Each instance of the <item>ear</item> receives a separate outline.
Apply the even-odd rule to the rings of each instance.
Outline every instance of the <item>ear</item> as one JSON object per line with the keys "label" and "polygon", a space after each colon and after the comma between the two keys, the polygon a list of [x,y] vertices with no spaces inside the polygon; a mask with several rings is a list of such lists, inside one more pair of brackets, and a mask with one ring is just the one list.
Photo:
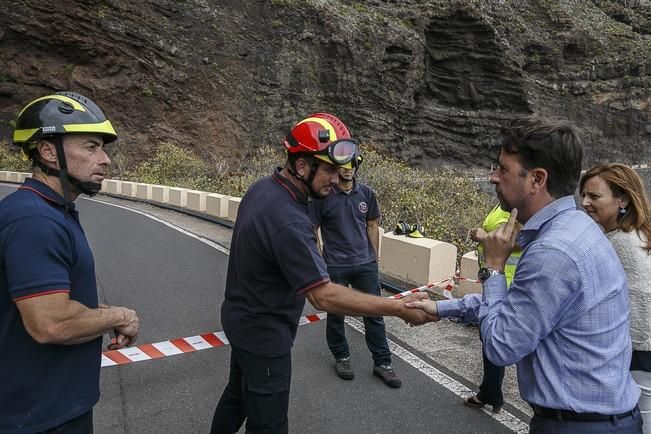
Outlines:
{"label": "ear", "polygon": [[630,203],[630,198],[627,194],[623,194],[622,196],[618,198],[619,206],[621,208],[627,208]]}
{"label": "ear", "polygon": [[58,159],[57,158],[56,148],[54,144],[46,140],[40,140],[36,146],[38,152],[41,158],[45,162],[56,163]]}
{"label": "ear", "polygon": [[529,170],[529,174],[531,181],[531,189],[533,194],[534,194],[542,190],[547,190],[547,186],[548,172],[543,168],[534,168]]}
{"label": "ear", "polygon": [[295,168],[297,176],[302,179],[306,179],[309,177],[310,167],[311,166],[309,162],[305,159],[301,157],[296,160],[295,164]]}

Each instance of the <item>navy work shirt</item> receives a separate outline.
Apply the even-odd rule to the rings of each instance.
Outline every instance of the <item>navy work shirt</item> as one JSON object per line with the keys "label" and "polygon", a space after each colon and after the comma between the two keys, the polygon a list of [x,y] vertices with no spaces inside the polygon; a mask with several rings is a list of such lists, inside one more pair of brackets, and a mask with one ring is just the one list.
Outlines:
{"label": "navy work shirt", "polygon": [[261,178],[250,187],[242,199],[233,231],[226,284],[225,299],[221,309],[221,321],[226,336],[233,345],[260,356],[274,357],[286,354],[292,347],[305,301],[305,292],[329,280],[326,265],[318,249],[315,232],[307,214],[308,197],[281,175],[278,168],[272,176]]}
{"label": "navy work shirt", "polygon": [[376,252],[367,234],[367,220],[379,219],[380,213],[378,202],[372,189],[367,185],[355,182],[351,191],[347,193],[335,186],[332,193],[325,198],[312,201],[309,207],[309,214],[314,224],[320,226],[323,243],[324,256],[328,266],[353,266],[370,263],[376,260]]}
{"label": "navy work shirt", "polygon": [[99,376],[102,338],[98,338],[83,344],[71,345],[39,344],[27,333],[15,303],[20,300],[55,293],[69,293],[70,298],[94,309],[98,304],[93,256],[78,220],[76,211],[67,214],[63,207],[63,198],[43,183],[28,178],[20,188],[0,202],[0,433],[24,433],[45,430],[66,422],[90,410],[99,400]]}

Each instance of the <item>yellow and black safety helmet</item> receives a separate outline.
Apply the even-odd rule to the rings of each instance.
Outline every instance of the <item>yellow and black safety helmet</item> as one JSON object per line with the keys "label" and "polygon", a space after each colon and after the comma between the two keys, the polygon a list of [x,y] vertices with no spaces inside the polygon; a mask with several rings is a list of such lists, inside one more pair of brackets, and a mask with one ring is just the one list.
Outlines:
{"label": "yellow and black safety helmet", "polygon": [[[98,106],[91,100],[79,94],[71,92],[60,92],[37,98],[26,105],[19,113],[15,122],[12,140],[14,144],[21,147],[25,159],[32,159],[33,164],[40,169],[48,176],[59,177],[66,209],[71,209],[72,198],[69,186],[73,185],[81,192],[91,196],[100,191],[102,184],[89,181],[82,181],[68,174],[66,158],[63,143],[63,137],[68,134],[93,134],[101,136],[105,144],[117,140],[117,134],[112,125]],[[59,168],[51,167],[36,158],[34,150],[40,139],[46,139],[55,145],[58,160]]]}
{"label": "yellow and black safety helmet", "polygon": [[14,144],[21,147],[26,156],[41,138],[76,133],[97,134],[103,137],[105,144],[117,140],[117,134],[111,123],[106,117],[100,108],[91,100],[79,94],[71,92],[59,92],[38,98],[28,103],[19,113],[16,120],[12,140]]}

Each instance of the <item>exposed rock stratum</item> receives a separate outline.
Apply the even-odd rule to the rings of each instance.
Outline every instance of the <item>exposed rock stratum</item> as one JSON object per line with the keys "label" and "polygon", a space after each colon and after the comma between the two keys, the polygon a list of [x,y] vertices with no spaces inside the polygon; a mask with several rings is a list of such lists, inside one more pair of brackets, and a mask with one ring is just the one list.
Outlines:
{"label": "exposed rock stratum", "polygon": [[0,0],[0,132],[5,138],[10,132],[9,122],[24,103],[47,92],[69,89],[94,98],[119,128],[122,149],[136,160],[146,157],[160,142],[172,141],[206,156],[237,157],[261,143],[277,144],[294,122],[313,111],[330,111],[340,116],[362,142],[371,143],[414,165],[433,166],[484,167],[495,159],[500,125],[513,116],[530,112],[575,120],[587,136],[587,163],[606,159],[634,163],[651,161],[651,2],[647,0],[399,0],[348,1],[344,0],[134,0]]}

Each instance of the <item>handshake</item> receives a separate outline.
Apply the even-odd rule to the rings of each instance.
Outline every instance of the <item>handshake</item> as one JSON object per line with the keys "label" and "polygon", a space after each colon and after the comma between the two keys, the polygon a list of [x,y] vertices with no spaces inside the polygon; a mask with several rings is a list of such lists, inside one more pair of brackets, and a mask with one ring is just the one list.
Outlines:
{"label": "handshake", "polygon": [[425,292],[418,292],[400,299],[399,302],[403,303],[401,312],[396,315],[412,326],[422,325],[428,322],[432,322],[439,321],[440,319],[436,302],[430,299],[428,294]]}

